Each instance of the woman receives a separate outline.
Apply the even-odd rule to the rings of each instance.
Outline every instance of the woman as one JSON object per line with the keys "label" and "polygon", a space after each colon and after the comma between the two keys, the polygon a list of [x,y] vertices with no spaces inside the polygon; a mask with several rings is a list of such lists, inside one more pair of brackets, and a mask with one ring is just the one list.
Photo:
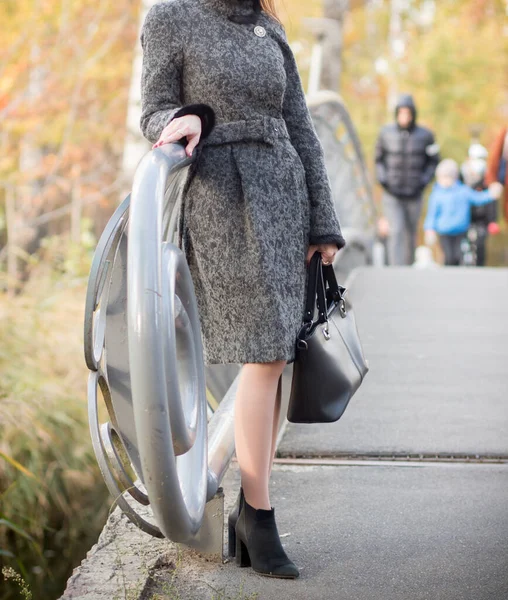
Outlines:
{"label": "woman", "polygon": [[236,547],[237,562],[264,575],[285,578],[297,578],[298,570],[286,555],[280,542],[269,497],[268,485],[275,448],[280,407],[279,381],[285,365],[294,359],[296,337],[302,322],[305,290],[306,262],[318,250],[327,265],[344,243],[334,211],[321,148],[308,112],[296,64],[270,0],[173,0],[155,5],[148,14],[142,32],[143,56],[141,129],[156,148],[186,138],[186,152],[197,154],[183,190],[182,243],[193,279],[199,308],[207,363],[242,363],[235,407],[235,439],[243,492],[230,522],[230,539]]}
{"label": "woman", "polygon": [[508,127],[503,127],[499,132],[491,146],[488,160],[486,178],[486,184],[489,185],[494,182],[498,182],[504,186],[503,209],[505,220],[508,221]]}

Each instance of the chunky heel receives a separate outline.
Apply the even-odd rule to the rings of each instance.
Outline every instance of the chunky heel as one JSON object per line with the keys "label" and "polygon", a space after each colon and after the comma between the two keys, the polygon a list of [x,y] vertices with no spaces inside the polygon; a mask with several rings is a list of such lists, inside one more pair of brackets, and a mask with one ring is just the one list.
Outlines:
{"label": "chunky heel", "polygon": [[236,551],[236,524],[238,520],[239,515],[244,499],[243,488],[241,488],[235,505],[229,514],[228,519],[228,556],[234,559]]}
{"label": "chunky heel", "polygon": [[230,521],[228,524],[228,553],[229,557],[234,558],[236,553],[236,531],[235,529],[236,523],[233,525]]}
{"label": "chunky heel", "polygon": [[246,545],[242,542],[238,536],[236,536],[236,561],[238,566],[243,567],[251,567],[251,562],[249,554]]}

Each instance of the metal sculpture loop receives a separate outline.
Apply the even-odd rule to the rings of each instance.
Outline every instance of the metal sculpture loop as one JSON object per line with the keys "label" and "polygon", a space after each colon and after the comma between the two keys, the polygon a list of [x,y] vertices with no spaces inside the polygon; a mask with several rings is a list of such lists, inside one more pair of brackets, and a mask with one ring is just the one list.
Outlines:
{"label": "metal sculpture loop", "polygon": [[[95,453],[106,483],[117,504],[135,524],[151,535],[193,545],[202,523],[206,501],[214,496],[234,450],[231,413],[233,396],[229,395],[216,415],[221,423],[210,422],[212,452],[209,473],[207,450],[207,408],[204,365],[199,320],[191,276],[183,254],[173,243],[178,219],[179,193],[190,161],[181,145],[171,145],[147,154],[136,171],[132,193],[115,212],[101,237],[94,258],[89,281],[85,314],[85,360],[90,371],[88,396],[90,428]],[[98,391],[101,390],[111,422],[99,424]],[[140,515],[135,503],[150,507],[154,523]]]}
{"label": "metal sculpture loop", "polygon": [[110,392],[103,374],[98,371],[90,373],[89,377],[88,392],[89,420],[92,442],[98,463],[106,484],[116,503],[131,521],[144,531],[149,534],[155,537],[164,537],[159,528],[142,517],[138,513],[127,500],[123,492],[131,490],[128,488],[121,489],[115,476],[107,457],[107,452],[103,440],[99,423],[98,398],[98,388],[101,388],[106,395]]}
{"label": "metal sculpture loop", "polygon": [[[170,168],[164,154],[157,152],[147,156],[139,167],[134,181],[130,214],[128,260],[128,339],[130,372],[135,423],[144,481],[155,517],[164,534],[171,539],[184,542],[197,533],[202,521],[207,493],[207,434],[205,377],[199,319],[190,273],[182,252],[162,235],[167,230],[171,239],[172,233],[164,222],[163,200]],[[155,172],[149,167],[161,160]]]}

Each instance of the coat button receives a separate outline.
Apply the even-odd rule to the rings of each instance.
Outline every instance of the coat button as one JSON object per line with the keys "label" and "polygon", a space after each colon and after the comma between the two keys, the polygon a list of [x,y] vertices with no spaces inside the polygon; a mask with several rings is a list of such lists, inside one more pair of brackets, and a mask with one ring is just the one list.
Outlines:
{"label": "coat button", "polygon": [[254,31],[255,35],[261,38],[266,36],[266,31],[264,27],[260,26],[256,26],[254,29]]}

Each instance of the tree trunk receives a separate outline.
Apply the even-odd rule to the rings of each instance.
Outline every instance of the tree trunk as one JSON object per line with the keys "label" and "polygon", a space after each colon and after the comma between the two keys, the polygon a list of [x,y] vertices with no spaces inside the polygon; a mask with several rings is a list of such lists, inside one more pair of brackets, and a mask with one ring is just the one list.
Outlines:
{"label": "tree trunk", "polygon": [[341,58],[343,45],[343,30],[344,20],[350,4],[349,0],[323,0],[324,18],[330,22],[323,40],[323,58],[321,78],[321,88],[333,91],[340,91],[340,80],[342,68],[342,62]]}
{"label": "tree trunk", "polygon": [[[136,168],[144,154],[150,149],[150,145],[143,136],[140,130],[141,102],[141,88],[142,50],[138,34],[138,41],[136,46],[133,64],[129,96],[128,104],[127,123],[127,131],[124,146],[122,169],[125,180],[126,189],[120,200],[129,192]],[[158,0],[142,0],[139,21],[139,33],[148,11]]]}
{"label": "tree trunk", "polygon": [[[16,221],[15,225],[16,231],[15,236],[18,259],[18,277],[21,281],[26,278],[26,261],[23,257],[33,253],[38,248],[42,234],[39,228],[30,224],[34,219],[44,212],[44,207],[41,198],[41,184],[40,177],[37,172],[44,157],[44,153],[36,136],[32,132],[28,132],[20,139],[19,150],[19,171],[22,183],[16,190]],[[28,98],[31,105],[35,106],[41,96],[45,78],[47,74],[47,70],[41,63],[40,55],[41,51],[37,43],[33,43],[31,47],[30,62],[30,69],[28,77]]]}

